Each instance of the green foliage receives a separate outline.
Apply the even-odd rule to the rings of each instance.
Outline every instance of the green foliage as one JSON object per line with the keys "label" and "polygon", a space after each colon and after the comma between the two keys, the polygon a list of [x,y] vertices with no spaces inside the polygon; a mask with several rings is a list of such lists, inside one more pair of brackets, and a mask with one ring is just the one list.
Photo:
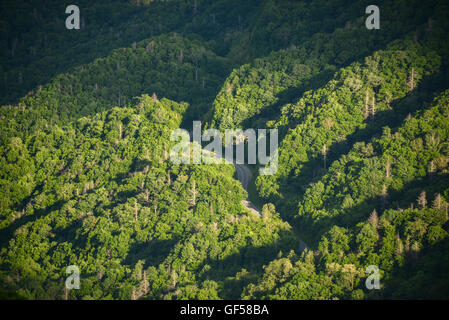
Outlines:
{"label": "green foliage", "polygon": [[[75,32],[64,29],[64,4],[39,0],[31,2],[6,1],[0,5],[4,14],[0,27],[5,35],[0,42],[0,103],[10,104],[0,107],[0,299],[318,299],[449,298],[446,270],[449,256],[448,211],[449,117],[447,9],[442,1],[380,1],[382,20],[380,30],[366,30],[363,13],[368,1],[302,1],[255,0],[183,1],[141,1],[77,2],[82,10],[82,29]],[[170,159],[172,130],[190,127],[192,119],[207,121],[206,128],[279,128],[279,165],[276,175],[258,177],[250,183],[259,195],[260,217],[247,210],[241,202],[249,196],[235,178],[233,165],[176,165]],[[67,291],[64,286],[68,265],[77,265],[81,272],[81,289]],[[379,266],[382,290],[366,289],[367,266]]]}
{"label": "green foliage", "polygon": [[[28,298],[60,298],[65,295],[57,284],[63,279],[65,267],[72,264],[79,265],[83,278],[81,291],[72,292],[71,296],[85,299],[158,297],[192,297],[188,292],[192,283],[202,284],[196,298],[218,298],[218,288],[216,283],[197,277],[207,260],[223,260],[245,247],[269,245],[287,226],[275,214],[263,220],[248,215],[239,202],[247,195],[233,178],[233,167],[174,165],[169,161],[168,152],[173,144],[170,140],[171,131],[179,126],[187,105],[176,103],[164,98],[157,101],[144,94],[133,108],[113,108],[62,127],[56,126],[29,136],[25,145],[20,138],[11,138],[4,161],[27,175],[32,185],[15,194],[22,196],[17,200],[4,193],[24,186],[22,181],[4,171],[2,177],[3,185],[1,199],[5,200],[1,218],[3,232],[14,231],[14,237],[3,239],[2,269],[11,271],[2,280],[2,285],[12,290],[19,288],[22,295]],[[197,197],[194,204],[189,200],[193,185],[188,181],[195,181]],[[123,285],[128,288],[125,295],[120,289]],[[171,292],[176,285],[181,291]]]}

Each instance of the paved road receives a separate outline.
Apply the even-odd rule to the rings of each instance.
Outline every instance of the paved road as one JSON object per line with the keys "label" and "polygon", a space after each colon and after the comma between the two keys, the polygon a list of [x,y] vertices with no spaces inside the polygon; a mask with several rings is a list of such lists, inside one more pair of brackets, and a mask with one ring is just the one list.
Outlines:
{"label": "paved road", "polygon": [[242,164],[238,164],[234,163],[234,164],[237,174],[238,179],[241,183],[244,189],[247,190],[249,183],[252,177],[252,173],[246,165]]}
{"label": "paved road", "polygon": [[[252,173],[250,169],[246,165],[242,164],[238,164],[234,162],[234,166],[236,170],[238,180],[239,180],[245,190],[248,191],[248,186],[250,181],[252,177]],[[259,217],[261,217],[261,213],[259,209],[255,207],[253,203],[248,199],[241,201],[242,205],[249,210],[254,214]],[[299,249],[298,247],[300,253],[307,249],[308,250],[307,244],[301,240],[299,240]],[[213,157],[220,159],[217,155],[209,152],[205,150],[201,150]]]}
{"label": "paved road", "polygon": [[[245,190],[248,191],[248,187],[249,183],[250,182],[252,177],[252,173],[251,171],[246,165],[242,164],[238,164],[234,162],[234,166],[236,170],[238,180],[239,180]],[[242,205],[249,210],[254,214],[259,217],[261,217],[261,213],[259,209],[252,204],[252,202],[247,198],[246,200],[242,200]],[[219,159],[221,158],[216,155],[217,154],[213,154],[205,150],[203,150],[203,152]]]}
{"label": "paved road", "polygon": [[[242,164],[238,164],[234,163],[234,165],[236,169],[238,179],[241,183],[244,189],[247,191],[247,189],[252,177],[252,173],[251,171],[246,165]],[[261,217],[261,213],[259,209],[258,209],[253,205],[249,199],[245,199],[247,200],[242,200],[242,203],[246,208],[259,217]],[[308,250],[307,244],[303,241],[299,239],[298,249],[301,254],[304,250]]]}
{"label": "paved road", "polygon": [[[237,174],[238,179],[241,183],[243,187],[247,192],[248,190],[248,186],[250,181],[252,177],[252,173],[248,167],[246,165],[242,164],[238,164],[234,163],[234,164]],[[251,201],[247,198],[246,200],[242,200],[242,204],[253,213],[259,217],[261,217],[261,214],[259,210],[253,205]]]}
{"label": "paved road", "polygon": [[[234,162],[235,170],[236,168],[237,177],[240,182],[245,190],[248,191],[248,186],[250,182],[252,177],[252,173],[250,169],[246,165],[242,164],[238,164]],[[261,213],[259,209],[255,207],[251,201],[247,197],[247,199],[241,201],[242,205],[249,210],[254,214],[259,217],[261,217]],[[309,250],[307,245],[303,240],[299,240],[298,248],[300,254],[305,250]],[[214,156],[218,158],[215,154]]]}

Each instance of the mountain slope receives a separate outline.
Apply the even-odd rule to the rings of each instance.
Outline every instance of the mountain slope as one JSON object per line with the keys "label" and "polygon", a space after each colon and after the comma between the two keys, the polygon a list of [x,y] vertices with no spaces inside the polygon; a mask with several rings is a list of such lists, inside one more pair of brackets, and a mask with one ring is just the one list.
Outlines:
{"label": "mountain slope", "polygon": [[[449,285],[445,273],[448,253],[449,71],[449,8],[444,1],[381,1],[381,30],[366,30],[364,10],[369,1],[277,1],[200,0],[79,2],[84,20],[78,33],[63,29],[63,3],[8,1],[1,5],[5,9],[0,46],[0,100],[11,105],[0,107],[0,295],[33,299],[326,299],[447,298]],[[236,181],[233,165],[175,164],[170,160],[171,133],[178,128],[190,129],[193,120],[203,120],[203,129],[274,128],[279,130],[279,162],[277,174]],[[65,290],[66,267],[76,264],[81,272],[81,289]],[[381,290],[370,290],[365,286],[366,268],[372,264],[380,269]],[[242,203],[249,192],[260,208],[260,215],[251,214]],[[250,166],[255,176],[259,165]]]}

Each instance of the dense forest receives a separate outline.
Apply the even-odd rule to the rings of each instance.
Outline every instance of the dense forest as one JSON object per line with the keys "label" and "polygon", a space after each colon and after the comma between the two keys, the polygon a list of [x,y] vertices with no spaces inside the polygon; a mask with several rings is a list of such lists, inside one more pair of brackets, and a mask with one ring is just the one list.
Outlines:
{"label": "dense forest", "polygon": [[[382,0],[375,3],[380,9],[380,29],[367,30],[365,9],[371,1],[205,0],[179,0],[77,1],[81,14],[80,30],[65,29],[65,1],[1,1],[0,42],[0,299],[8,299],[340,299],[449,299],[449,234],[449,5],[443,0],[420,1]],[[175,143],[170,136],[178,128],[191,130],[193,120],[202,120],[204,129],[279,129],[279,166],[275,175],[258,175],[260,164],[247,165],[254,175],[245,191],[232,164],[175,164],[169,154]],[[67,266],[78,265],[81,277],[79,290],[65,287]],[[375,265],[380,271],[380,289],[370,290],[365,284],[367,267]],[[257,215],[243,204],[248,198],[259,207]]]}

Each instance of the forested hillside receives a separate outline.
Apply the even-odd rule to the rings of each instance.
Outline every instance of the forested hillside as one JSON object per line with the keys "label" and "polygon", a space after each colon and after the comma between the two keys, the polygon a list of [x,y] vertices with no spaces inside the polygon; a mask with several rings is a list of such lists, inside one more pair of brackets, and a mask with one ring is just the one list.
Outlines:
{"label": "forested hillside", "polygon": [[369,292],[367,297],[378,298],[448,298],[448,282],[445,272],[449,255],[447,226],[449,205],[446,199],[449,194],[448,166],[449,158],[449,90],[438,96],[430,107],[421,109],[415,116],[407,117],[402,125],[396,130],[384,127],[382,136],[369,141],[355,143],[349,152],[333,163],[325,174],[305,191],[304,198],[299,204],[299,217],[301,224],[309,226],[310,232],[316,235],[322,235],[316,250],[300,257],[294,253],[270,263],[265,269],[265,274],[257,285],[251,284],[244,291],[242,298],[300,299],[330,299],[335,296],[358,299],[366,295],[363,290],[366,266],[378,265],[383,274],[385,289],[379,292]]}
{"label": "forested hillside", "polygon": [[[26,123],[27,130],[47,124],[65,123],[115,106],[128,106],[135,103],[135,97],[143,93],[190,102],[190,107],[184,120],[186,123],[195,114],[201,114],[212,100],[222,80],[231,68],[231,63],[225,58],[219,57],[205,47],[198,41],[187,40],[175,34],[153,37],[135,44],[130,47],[113,50],[106,58],[99,58],[91,63],[83,65],[68,73],[58,75],[49,83],[44,86],[40,86],[19,101],[17,107],[22,109],[26,106],[26,111],[18,116],[24,119],[16,119],[17,126]],[[15,126],[9,122],[7,126]],[[36,122],[30,126],[31,121]]]}
{"label": "forested hillside", "polygon": [[233,167],[173,165],[169,160],[171,130],[178,127],[187,106],[164,99],[154,100],[147,95],[141,97],[138,104],[130,108],[114,108],[94,116],[81,118],[69,125],[60,127],[56,125],[27,137],[25,141],[18,137],[11,138],[3,152],[7,155],[2,160],[2,245],[12,237],[2,255],[2,264],[9,266],[2,273],[3,284],[28,298],[53,299],[65,297],[59,281],[64,277],[65,265],[77,264],[86,275],[82,290],[70,292],[78,298],[120,298],[127,299],[144,297],[157,298],[165,297],[212,298],[218,297],[218,284],[206,276],[214,265],[214,277],[245,257],[255,264],[260,260],[251,247],[268,246],[279,237],[279,233],[288,234],[290,228],[273,212],[267,212],[262,221],[245,210],[239,202],[245,197],[245,190],[232,177]]}
{"label": "forested hillside", "polygon": [[[65,3],[58,1],[10,1],[1,2],[0,76],[0,298],[61,299],[448,299],[449,229],[449,7],[445,1],[379,1],[381,29],[369,31],[365,26],[367,1],[205,0],[183,0],[77,1],[81,11],[81,30],[65,29]],[[231,164],[174,164],[169,154],[176,142],[169,139],[176,128],[192,129],[192,120],[203,120],[203,129],[279,129],[278,170],[274,175],[257,176],[259,164],[249,166],[254,175],[246,192]],[[77,265],[81,273],[80,290],[65,288],[66,266]],[[374,265],[380,269],[380,289],[370,290],[365,286],[366,268]],[[260,206],[260,216],[247,209],[242,201],[249,197]]]}

